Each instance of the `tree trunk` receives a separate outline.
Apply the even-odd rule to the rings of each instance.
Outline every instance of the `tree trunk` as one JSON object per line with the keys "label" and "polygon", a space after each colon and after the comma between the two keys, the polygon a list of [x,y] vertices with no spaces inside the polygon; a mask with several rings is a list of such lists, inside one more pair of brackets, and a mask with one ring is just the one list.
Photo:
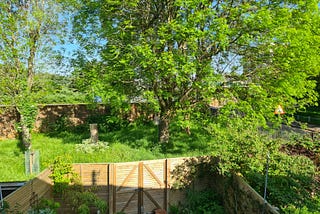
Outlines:
{"label": "tree trunk", "polygon": [[160,117],[158,128],[158,139],[161,144],[166,143],[170,142],[169,141],[169,126],[170,122],[168,118],[164,117]]}
{"label": "tree trunk", "polygon": [[[185,129],[186,133],[189,135],[191,135],[191,132],[190,125],[187,125]],[[189,122],[190,118],[190,114],[186,114],[184,119],[186,119],[184,120]]]}
{"label": "tree trunk", "polygon": [[31,134],[30,130],[25,121],[24,115],[20,114],[20,121],[21,129],[20,134],[19,132],[24,148],[28,150],[31,148]]}

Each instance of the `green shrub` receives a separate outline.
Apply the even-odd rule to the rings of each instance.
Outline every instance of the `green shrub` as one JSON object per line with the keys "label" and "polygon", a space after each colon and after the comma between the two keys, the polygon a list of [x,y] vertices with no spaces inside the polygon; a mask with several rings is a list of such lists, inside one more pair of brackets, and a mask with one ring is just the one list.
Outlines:
{"label": "green shrub", "polygon": [[223,214],[225,213],[224,209],[222,205],[222,198],[217,195],[219,194],[217,194],[211,190],[195,191],[191,190],[187,191],[186,203],[178,206],[173,206],[175,205],[170,206],[170,213],[175,214],[199,214],[197,213],[205,214],[209,214],[213,213],[218,214]]}
{"label": "green shrub", "polygon": [[63,196],[63,197],[71,206],[73,210],[77,213],[82,214],[86,214],[90,213],[90,208],[93,207],[100,211],[101,213],[105,213],[107,209],[107,203],[101,199],[97,197],[95,193],[90,189],[88,190],[84,190],[81,186],[73,185],[74,186],[70,186]]}
{"label": "green shrub", "polygon": [[59,203],[49,199],[42,198],[38,204],[36,206],[32,207],[32,209],[28,211],[28,214],[55,214],[57,213],[57,209],[61,206],[60,205]]}
{"label": "green shrub", "polygon": [[2,203],[0,203],[0,213],[6,213],[6,211],[8,211],[10,207],[7,201],[2,201]]}
{"label": "green shrub", "polygon": [[49,177],[53,180],[54,186],[53,184],[53,189],[54,193],[59,194],[61,194],[65,192],[70,184],[78,183],[79,182],[79,178],[77,174],[73,171],[72,165],[69,157],[65,156],[57,156],[50,167],[51,173]]}
{"label": "green shrub", "polygon": [[[293,214],[319,214],[320,212],[320,211],[311,211],[305,206],[301,207],[303,208],[298,208],[293,205],[291,205],[287,207],[282,209],[282,210],[284,213]],[[318,205],[318,209],[320,206],[320,202]]]}
{"label": "green shrub", "polygon": [[50,177],[53,181],[54,185],[53,188],[55,194],[63,198],[66,202],[70,204],[73,210],[77,213],[81,214],[85,214],[90,213],[90,208],[94,207],[100,211],[100,212],[105,213],[107,209],[107,204],[101,199],[96,196],[92,189],[88,190],[84,190],[83,186],[79,183],[79,176],[74,172],[71,164],[68,160],[68,158],[60,156],[55,159],[53,163],[50,167],[51,173]]}
{"label": "green shrub", "polygon": [[[292,205],[289,210],[293,207],[302,208],[305,206],[312,211],[316,211],[319,204],[316,200],[316,198],[311,197],[311,192],[316,189],[316,184],[314,180],[315,168],[311,160],[303,156],[290,156],[280,153],[271,157],[268,178],[267,198],[268,202],[279,207],[285,207]],[[251,186],[261,194],[264,192],[265,174],[261,172],[250,172],[245,175]]]}

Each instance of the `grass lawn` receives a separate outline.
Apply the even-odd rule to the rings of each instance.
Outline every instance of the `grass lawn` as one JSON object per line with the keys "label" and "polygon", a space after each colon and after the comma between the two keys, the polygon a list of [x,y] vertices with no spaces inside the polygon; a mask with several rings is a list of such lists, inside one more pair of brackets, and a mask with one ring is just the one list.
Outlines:
{"label": "grass lawn", "polygon": [[[201,155],[203,150],[205,139],[194,139],[198,137],[194,135],[188,137],[181,135],[172,136],[175,142],[175,146],[167,149],[166,153],[155,143],[156,135],[156,129],[150,126],[142,128],[133,126],[122,129],[124,130],[100,134],[99,139],[104,142],[107,142],[109,147],[104,150],[96,152],[88,153],[83,152],[76,149],[76,144],[80,144],[83,139],[89,138],[89,133],[79,134],[64,132],[50,136],[43,134],[33,134],[32,139],[32,150],[38,150],[40,153],[40,163],[41,171],[48,167],[57,156],[68,156],[73,163],[94,163],[121,162],[145,160],[158,159],[170,157],[187,156]],[[33,177],[25,174],[24,152],[21,149],[19,140],[0,140],[0,155],[1,159],[0,166],[0,182],[11,181],[24,181]],[[185,140],[181,141],[183,137]]]}
{"label": "grass lawn", "polygon": [[[210,143],[216,139],[200,130],[192,130],[192,134],[188,135],[180,129],[174,127],[171,131],[170,143],[164,148],[156,142],[157,134],[156,126],[150,125],[140,126],[131,125],[120,130],[99,133],[99,140],[103,142],[107,142],[108,147],[103,150],[87,153],[79,150],[79,146],[84,140],[89,138],[89,130],[76,131],[78,133],[62,132],[47,134],[33,134],[32,143],[32,149],[40,151],[40,163],[41,171],[48,167],[57,156],[64,156],[69,158],[72,163],[100,163],[123,162],[188,156],[211,155]],[[270,165],[270,174],[268,190],[272,190],[270,202],[276,205],[286,206],[294,203],[301,207],[301,204],[295,202],[299,197],[311,204],[307,205],[313,210],[317,209],[314,207],[320,206],[320,202],[317,189],[317,197],[311,197],[309,193],[311,180],[313,177],[311,172],[307,179],[302,174],[313,170],[314,166],[310,160],[302,156],[289,156],[282,154],[274,157],[277,161]],[[11,181],[26,181],[33,177],[25,175],[24,160],[24,153],[21,149],[19,140],[0,140],[0,153],[1,157],[0,168],[0,182]],[[247,175],[248,180],[259,193],[263,192],[263,185],[265,177],[264,173],[256,173],[253,169],[252,174]],[[302,141],[296,140],[292,145],[298,144],[304,145]],[[286,167],[284,171],[278,170],[279,166]],[[291,185],[295,182],[295,186]]]}
{"label": "grass lawn", "polygon": [[[155,159],[162,156],[142,148],[142,149],[131,148],[127,145],[116,143],[112,143],[106,150],[92,153],[86,153],[76,150],[75,142],[65,143],[63,139],[53,138],[39,134],[33,135],[33,141],[32,150],[39,150],[40,154],[40,159],[41,171],[48,167],[54,158],[58,156],[66,156],[70,157],[71,161],[75,163],[83,163],[116,162],[121,162],[146,159]],[[0,152],[2,159],[0,166],[1,173],[0,174],[0,181],[24,181],[32,177],[30,177],[25,175],[24,160],[24,156],[23,151],[20,150],[19,145],[19,141],[15,140],[4,140],[0,142]]]}

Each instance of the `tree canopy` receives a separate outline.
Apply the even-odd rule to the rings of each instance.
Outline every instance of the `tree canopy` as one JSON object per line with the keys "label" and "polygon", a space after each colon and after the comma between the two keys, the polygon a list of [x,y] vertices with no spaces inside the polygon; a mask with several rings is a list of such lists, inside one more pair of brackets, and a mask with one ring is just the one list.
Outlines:
{"label": "tree canopy", "polygon": [[312,103],[317,99],[314,92],[315,82],[310,78],[319,74],[319,14],[318,1],[228,1],[171,0],[165,1],[152,0],[104,1],[89,2],[85,1],[75,20],[76,28],[81,38],[82,44],[89,44],[85,36],[93,31],[98,38],[107,42],[89,46],[91,53],[94,49],[99,55],[99,60],[82,60],[82,67],[75,74],[84,77],[90,77],[86,81],[101,85],[101,91],[109,91],[104,94],[105,100],[125,96],[128,101],[138,97],[153,106],[160,116],[159,133],[159,140],[166,143],[169,139],[169,122],[179,114],[185,115],[186,122],[207,108],[212,98],[227,103],[247,102],[260,118],[272,118],[274,109],[278,104],[282,104],[287,112],[294,112],[297,107]]}

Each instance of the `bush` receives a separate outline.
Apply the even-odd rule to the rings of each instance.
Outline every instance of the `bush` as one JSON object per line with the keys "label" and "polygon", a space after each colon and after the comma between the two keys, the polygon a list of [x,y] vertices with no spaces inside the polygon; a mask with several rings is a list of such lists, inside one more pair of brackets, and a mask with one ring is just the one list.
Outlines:
{"label": "bush", "polygon": [[94,194],[93,189],[88,190],[84,190],[83,186],[79,183],[79,176],[73,171],[71,163],[67,161],[69,159],[62,157],[58,157],[51,166],[50,168],[52,172],[50,178],[52,178],[54,184],[53,188],[56,195],[62,197],[66,202],[70,204],[73,210],[77,213],[81,214],[85,214],[90,213],[90,208],[93,207],[99,210],[100,212],[105,213],[107,209],[107,205],[106,202],[99,198]]}
{"label": "bush", "polygon": [[171,205],[170,209],[170,213],[175,214],[191,214],[196,213],[209,214],[213,213],[218,214],[223,214],[225,213],[224,209],[222,205],[222,198],[220,197],[214,192],[210,190],[196,191],[189,190],[188,192],[187,190],[187,196],[186,203],[182,205],[178,206]]}
{"label": "bush", "polygon": [[42,198],[38,204],[36,206],[32,207],[32,209],[28,211],[28,214],[55,214],[57,213],[57,209],[61,206],[60,205],[59,203],[49,199]]}
{"label": "bush", "polygon": [[[268,182],[267,197],[268,202],[279,207],[282,207],[286,212],[294,207],[300,208],[302,209],[305,205],[310,211],[316,211],[319,204],[316,200],[316,198],[311,197],[312,191],[316,189],[316,184],[314,180],[315,168],[312,162],[307,157],[301,156],[290,156],[280,153],[277,155],[272,156],[270,161]],[[261,172],[250,172],[245,175],[252,187],[262,194],[264,190],[265,178],[265,174]],[[287,209],[288,205],[292,208]]]}

